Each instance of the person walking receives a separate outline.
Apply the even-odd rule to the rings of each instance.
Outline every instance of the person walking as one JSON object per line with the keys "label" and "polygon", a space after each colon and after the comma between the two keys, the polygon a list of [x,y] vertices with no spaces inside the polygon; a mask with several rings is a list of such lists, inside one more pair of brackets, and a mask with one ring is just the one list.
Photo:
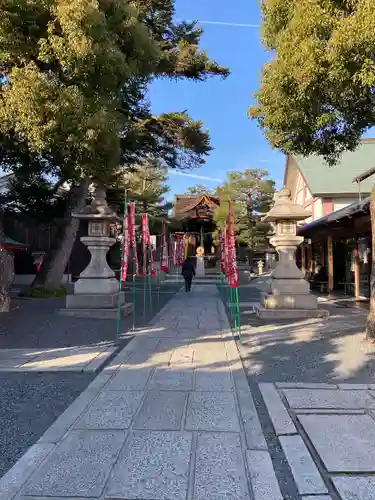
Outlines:
{"label": "person walking", "polygon": [[193,265],[190,259],[188,257],[184,262],[181,273],[184,278],[185,282],[185,289],[186,293],[191,291],[192,280],[195,275],[195,270]]}

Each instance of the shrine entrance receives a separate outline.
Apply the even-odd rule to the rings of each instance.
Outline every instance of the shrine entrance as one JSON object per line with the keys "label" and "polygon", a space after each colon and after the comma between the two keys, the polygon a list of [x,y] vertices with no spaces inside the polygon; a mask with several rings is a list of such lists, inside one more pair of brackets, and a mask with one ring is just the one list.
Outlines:
{"label": "shrine entrance", "polygon": [[205,262],[207,267],[211,267],[216,265],[218,255],[218,251],[214,242],[214,232],[216,227],[213,221],[213,212],[219,206],[219,202],[218,198],[207,195],[192,196],[184,195],[177,195],[174,205],[173,212],[173,217],[182,222],[182,230],[188,237],[189,243],[188,252],[188,256],[195,257],[198,248],[202,247],[204,251]]}

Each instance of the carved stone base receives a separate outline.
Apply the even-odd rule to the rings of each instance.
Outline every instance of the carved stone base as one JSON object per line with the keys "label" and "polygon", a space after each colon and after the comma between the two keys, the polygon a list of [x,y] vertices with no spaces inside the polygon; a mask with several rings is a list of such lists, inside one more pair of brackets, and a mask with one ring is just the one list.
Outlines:
{"label": "carved stone base", "polygon": [[274,309],[269,309],[264,307],[259,303],[254,306],[254,310],[258,317],[265,320],[287,320],[311,318],[325,318],[329,316],[329,311],[322,309],[280,309],[282,308]]}
{"label": "carved stone base", "polygon": [[104,309],[117,308],[119,299],[119,295],[120,297],[120,305],[123,305],[125,302],[125,293],[122,291],[121,296],[119,293],[107,294],[71,294],[66,297],[66,309]]}
{"label": "carved stone base", "polygon": [[[81,318],[102,319],[111,319],[115,320],[118,316],[118,311],[117,307],[115,308],[96,308],[98,309],[89,308],[83,309],[85,308],[68,308],[60,309],[59,314],[64,316],[68,316]],[[130,316],[128,315],[132,314],[133,307],[131,303],[123,303],[120,308],[120,313],[121,317]]]}
{"label": "carved stone base", "polygon": [[290,293],[284,294],[272,294],[264,292],[261,295],[261,305],[268,309],[305,309],[312,310],[318,308],[317,297],[308,293],[302,294],[294,294]]}

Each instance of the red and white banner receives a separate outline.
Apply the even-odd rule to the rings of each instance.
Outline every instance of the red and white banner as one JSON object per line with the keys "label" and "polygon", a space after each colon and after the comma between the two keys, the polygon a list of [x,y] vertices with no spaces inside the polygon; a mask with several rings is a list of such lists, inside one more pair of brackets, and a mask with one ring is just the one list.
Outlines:
{"label": "red and white banner", "polygon": [[129,206],[129,231],[130,243],[133,250],[134,273],[137,277],[139,274],[139,268],[137,250],[135,231],[135,205],[136,204],[132,203]]}
{"label": "red and white banner", "polygon": [[185,244],[184,235],[182,234],[176,234],[175,250],[174,265],[180,267],[183,265],[184,261],[185,248]]}
{"label": "red and white banner", "polygon": [[129,223],[129,219],[128,210],[126,207],[126,211],[123,222],[123,238],[122,251],[121,274],[121,281],[125,282],[127,278],[127,274],[128,270],[130,244]]}
{"label": "red and white banner", "polygon": [[166,225],[164,221],[163,224],[162,232],[161,249],[161,265],[160,269],[164,272],[168,272],[169,267],[168,256],[168,247],[166,231]]}
{"label": "red and white banner", "polygon": [[142,250],[143,254],[142,263],[142,276],[145,277],[147,273],[147,250],[148,240],[147,219],[147,215],[142,215]]}
{"label": "red and white banner", "polygon": [[232,207],[230,203],[229,208],[227,230],[226,246],[227,266],[227,272],[226,272],[228,283],[230,288],[238,288],[238,283],[237,262],[236,255],[235,232],[234,221]]}
{"label": "red and white banner", "polygon": [[155,276],[156,274],[155,266],[154,261],[154,248],[151,242],[151,237],[149,229],[148,221],[148,217],[146,215],[147,219],[147,226],[148,240],[148,244],[150,259],[150,272],[151,276]]}
{"label": "red and white banner", "polygon": [[220,264],[221,272],[224,273],[225,273],[225,244],[226,226],[224,229],[224,234],[221,230],[219,233],[219,240],[220,258]]}

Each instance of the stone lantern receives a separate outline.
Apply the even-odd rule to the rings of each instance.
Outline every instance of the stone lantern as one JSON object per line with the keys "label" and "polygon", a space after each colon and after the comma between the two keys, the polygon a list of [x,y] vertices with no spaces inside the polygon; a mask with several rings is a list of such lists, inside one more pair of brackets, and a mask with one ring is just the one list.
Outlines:
{"label": "stone lantern", "polygon": [[317,297],[310,293],[309,283],[305,280],[301,271],[296,265],[295,256],[297,248],[303,241],[303,237],[297,236],[297,222],[305,219],[311,215],[301,206],[291,201],[290,190],[284,186],[275,198],[274,205],[263,220],[270,223],[274,229],[274,235],[270,238],[270,242],[275,248],[280,257],[270,277],[268,291],[261,294],[261,303],[255,306],[256,313],[261,317],[267,319],[283,319],[303,317],[319,317],[326,316],[328,312],[318,309]]}
{"label": "stone lantern", "polygon": [[111,235],[111,227],[121,220],[114,211],[110,209],[106,201],[106,194],[104,188],[96,187],[95,196],[91,203],[78,212],[71,215],[75,218],[88,222],[88,235],[81,237],[80,241],[87,247],[91,255],[90,261],[86,268],[82,271],[78,279],[74,284],[74,292],[66,297],[66,307],[60,311],[62,314],[80,317],[109,318],[116,318],[118,306],[120,305],[121,313],[130,314],[133,306],[125,303],[125,293],[120,294],[119,281],[115,278],[115,273],[109,266],[106,259],[107,252],[116,242],[116,238]]}

